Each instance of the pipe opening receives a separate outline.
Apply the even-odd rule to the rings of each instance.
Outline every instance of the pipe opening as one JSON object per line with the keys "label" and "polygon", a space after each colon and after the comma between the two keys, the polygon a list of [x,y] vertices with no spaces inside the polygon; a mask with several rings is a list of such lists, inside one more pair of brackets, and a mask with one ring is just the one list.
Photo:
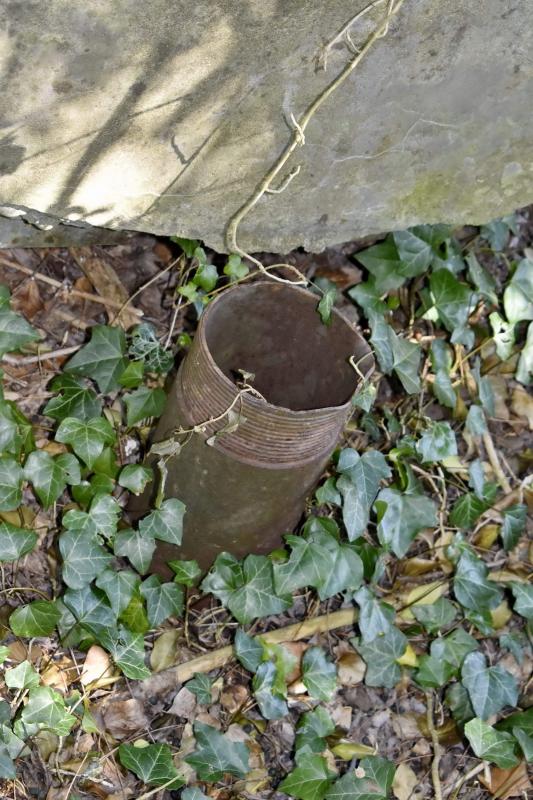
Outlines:
{"label": "pipe opening", "polygon": [[360,379],[348,362],[350,357],[354,357],[363,373],[368,369],[372,360],[367,346],[340,313],[334,312],[329,327],[323,324],[317,311],[318,298],[305,290],[274,283],[255,283],[223,294],[209,309],[205,321],[205,334],[207,346],[218,368],[234,383],[239,377],[239,369],[254,374],[253,385],[269,403],[295,411],[325,408],[344,405],[356,390]]}

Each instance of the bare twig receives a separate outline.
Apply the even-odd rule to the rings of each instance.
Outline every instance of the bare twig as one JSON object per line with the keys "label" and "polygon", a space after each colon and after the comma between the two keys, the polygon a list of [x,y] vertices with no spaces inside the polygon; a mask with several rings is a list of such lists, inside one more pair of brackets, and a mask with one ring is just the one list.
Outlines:
{"label": "bare twig", "polygon": [[451,789],[448,795],[450,800],[456,800],[460,791],[464,784],[468,782],[472,778],[484,770],[486,762],[481,762],[464,775],[460,777]]}
{"label": "bare twig", "polygon": [[442,790],[439,772],[439,766],[441,755],[441,748],[437,732],[434,725],[433,714],[433,709],[434,705],[432,692],[426,692],[426,714],[427,724],[431,737],[433,749],[433,758],[431,768],[432,781],[434,790],[434,796],[435,800],[442,800]]}
{"label": "bare twig", "polygon": [[510,494],[512,490],[511,486],[501,466],[498,455],[489,431],[487,429],[482,435],[483,441],[487,455],[491,464],[492,468],[501,487],[506,494]]}
{"label": "bare twig", "polygon": [[18,357],[10,355],[6,355],[2,356],[2,361],[15,366],[19,366],[38,363],[46,360],[58,358],[71,354],[79,350],[84,345],[80,344],[62,348],[48,352],[43,352],[33,356],[26,356]]}

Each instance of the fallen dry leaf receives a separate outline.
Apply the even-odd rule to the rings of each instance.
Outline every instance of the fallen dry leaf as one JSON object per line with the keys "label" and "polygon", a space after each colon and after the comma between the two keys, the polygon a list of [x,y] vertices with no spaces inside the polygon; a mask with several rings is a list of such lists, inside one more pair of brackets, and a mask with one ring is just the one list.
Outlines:
{"label": "fallen dry leaf", "polygon": [[513,392],[511,402],[511,408],[516,415],[525,418],[528,424],[530,430],[533,430],[533,397],[529,391],[521,387],[516,387]]}
{"label": "fallen dry leaf", "polygon": [[134,698],[124,700],[118,700],[105,702],[101,708],[102,715],[105,723],[106,730],[110,732],[115,738],[120,739],[125,738],[136,732],[148,729],[149,725],[149,721],[144,711],[143,704],[138,700]]}
{"label": "fallen dry leaf", "polygon": [[480,782],[489,790],[493,797],[503,800],[513,797],[522,796],[526,797],[528,789],[532,786],[529,779],[525,762],[521,761],[516,767],[509,769],[503,769],[493,766],[489,768],[490,781],[487,781],[484,776],[480,778]]}
{"label": "fallen dry leaf", "polygon": [[167,713],[188,719],[191,717],[196,707],[196,697],[190,690],[183,686],[176,695]]}
{"label": "fallen dry leaf", "polygon": [[415,797],[414,790],[418,783],[418,779],[412,768],[405,764],[400,764],[396,770],[393,781],[392,788],[394,796],[399,800],[414,800]]}
{"label": "fallen dry leaf", "polygon": [[352,687],[362,682],[366,671],[366,665],[362,658],[356,652],[351,653],[346,653],[341,656],[337,663],[338,679],[342,686]]}
{"label": "fallen dry leaf", "polygon": [[241,708],[247,700],[250,694],[244,685],[236,684],[237,685],[232,685],[223,690],[220,696],[220,703],[229,713],[233,714]]}
{"label": "fallen dry leaf", "polygon": [[29,319],[32,319],[44,306],[39,287],[37,281],[33,278],[30,279],[13,292],[11,304],[13,309],[22,314]]}
{"label": "fallen dry leaf", "polygon": [[94,684],[93,688],[98,688],[99,686],[108,684],[108,680],[113,674],[113,670],[111,660],[109,655],[104,649],[97,645],[93,645],[88,650],[82,670],[80,678],[82,685],[87,686],[90,684]]}

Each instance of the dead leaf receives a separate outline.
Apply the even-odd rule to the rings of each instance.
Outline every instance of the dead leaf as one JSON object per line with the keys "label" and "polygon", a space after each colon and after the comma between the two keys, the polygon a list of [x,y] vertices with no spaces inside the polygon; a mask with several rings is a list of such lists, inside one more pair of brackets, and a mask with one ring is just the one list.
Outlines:
{"label": "dead leaf", "polygon": [[520,796],[527,796],[527,792],[531,787],[531,783],[529,779],[525,762],[521,761],[516,767],[508,769],[503,769],[493,766],[489,768],[490,781],[487,781],[484,776],[480,777],[480,782],[489,790],[493,797],[505,800],[508,798]]}
{"label": "dead leaf", "polygon": [[362,658],[355,652],[352,653],[348,652],[341,656],[337,663],[338,680],[342,686],[352,687],[362,682],[366,671],[366,665]]}
{"label": "dead leaf", "polygon": [[126,330],[132,326],[139,323],[139,315],[134,312],[133,307],[127,307],[122,310],[117,320],[117,312],[129,299],[129,294],[110,263],[102,258],[96,257],[92,248],[88,247],[78,247],[70,250],[72,256],[83,271],[100,296],[114,302],[114,307],[108,310],[109,325],[119,325]]}
{"label": "dead leaf", "polygon": [[80,678],[82,685],[87,686],[90,684],[94,684],[92,688],[98,688],[109,684],[108,680],[113,674],[113,669],[110,657],[104,649],[97,645],[92,645],[88,650],[82,670]]}
{"label": "dead leaf", "polygon": [[196,697],[190,690],[185,687],[182,687],[175,696],[172,704],[167,713],[188,719],[191,717],[196,707]]}
{"label": "dead leaf", "polygon": [[13,309],[18,312],[23,314],[26,318],[31,319],[40,311],[45,307],[41,296],[39,287],[37,282],[33,277],[29,280],[13,292],[11,303]]}
{"label": "dead leaf", "polygon": [[499,419],[508,420],[510,417],[507,394],[508,390],[508,380],[502,375],[489,374],[491,375],[486,375],[486,379],[489,381],[492,391],[495,403],[494,416]]}
{"label": "dead leaf", "polygon": [[155,641],[150,657],[150,662],[153,672],[159,672],[171,666],[176,663],[177,655],[177,646],[181,632],[177,629],[164,631]]}
{"label": "dead leaf", "polygon": [[233,714],[239,710],[245,703],[249,697],[249,693],[247,689],[244,685],[237,684],[226,687],[220,695],[220,704],[231,714]]}
{"label": "dead leaf", "polygon": [[488,523],[478,530],[474,537],[474,544],[479,547],[488,550],[490,549],[498,537],[500,529],[499,525],[492,523]]}
{"label": "dead leaf", "polygon": [[414,800],[415,796],[413,792],[418,783],[418,779],[412,768],[405,764],[400,764],[396,770],[393,781],[392,787],[394,796],[399,800]]}
{"label": "dead leaf", "polygon": [[533,430],[533,397],[529,391],[521,387],[516,387],[512,393],[511,407],[513,411],[517,416],[524,417],[528,424],[530,430]]}
{"label": "dead leaf", "polygon": [[102,704],[101,710],[106,729],[117,739],[125,738],[136,732],[149,729],[149,721],[144,711],[143,704],[138,700],[134,698],[124,700],[109,701]]}
{"label": "dead leaf", "polygon": [[331,710],[330,715],[337,727],[349,732],[351,727],[352,717],[352,708],[346,705],[342,706],[335,704]]}
{"label": "dead leaf", "polygon": [[44,685],[52,687],[62,692],[66,692],[70,684],[78,680],[77,670],[73,662],[68,658],[64,657],[58,661],[51,664],[47,667],[41,675],[41,680]]}

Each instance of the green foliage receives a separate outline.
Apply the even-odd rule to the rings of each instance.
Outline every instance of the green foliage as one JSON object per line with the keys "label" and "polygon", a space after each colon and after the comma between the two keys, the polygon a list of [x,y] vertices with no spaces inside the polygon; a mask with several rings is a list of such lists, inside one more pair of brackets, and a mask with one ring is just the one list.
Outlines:
{"label": "green foliage", "polygon": [[[148,372],[152,372],[165,374],[169,372],[173,365],[173,357],[171,353],[161,347],[157,338],[155,330],[149,323],[142,323],[133,329],[129,346],[128,353],[134,362],[143,362],[145,368]],[[123,376],[120,382],[123,383]]]}
{"label": "green foliage", "polygon": [[353,541],[364,533],[369,520],[370,510],[378,492],[381,481],[390,477],[391,472],[384,457],[380,452],[372,450],[368,451],[361,456],[353,450],[346,450],[341,453],[337,467],[341,475],[336,485],[343,498],[343,519],[349,540]]}
{"label": "green foliage", "polygon": [[299,800],[321,800],[325,797],[334,775],[329,768],[326,760],[323,756],[309,754],[301,758],[296,768],[279,784],[279,790]]}
{"label": "green foliage", "polygon": [[164,786],[169,789],[176,789],[184,785],[184,780],[178,773],[172,762],[172,753],[170,747],[165,744],[150,744],[140,747],[135,745],[121,744],[118,751],[119,759],[122,765],[133,772],[146,784],[150,786]]}
{"label": "green foliage", "polygon": [[240,628],[236,630],[234,645],[235,655],[245,669],[251,672],[255,673],[261,663],[263,655],[263,649],[260,643],[247,634]]}
{"label": "green foliage", "polygon": [[102,405],[94,392],[80,379],[68,374],[64,375],[60,374],[51,381],[50,390],[59,394],[51,398],[43,409],[44,414],[58,421],[68,418],[73,418],[84,421],[99,417],[101,413]]}
{"label": "green foliage", "polygon": [[60,423],[55,436],[56,441],[70,445],[76,455],[85,463],[87,467],[92,468],[97,459],[103,451],[105,445],[113,444],[115,442],[116,434],[109,422],[103,417],[95,418],[84,421],[71,417],[67,417]]}
{"label": "green foliage", "polygon": [[20,315],[10,310],[10,293],[8,287],[4,285],[0,285],[0,356],[13,351],[18,351],[25,345],[38,339],[40,334]]}
{"label": "green foliage", "polygon": [[461,672],[461,680],[468,692],[471,704],[477,717],[485,720],[497,713],[506,705],[514,706],[518,698],[518,688],[514,677],[504,669],[498,666],[486,667],[486,657],[481,652],[472,652],[465,657]]}
{"label": "green foliage", "polygon": [[23,472],[19,464],[12,457],[0,457],[0,511],[10,511],[18,508],[22,500],[22,486]]}
{"label": "green foliage", "polygon": [[513,736],[507,733],[498,731],[480,719],[476,718],[466,723],[464,730],[467,738],[474,752],[478,757],[495,764],[502,769],[508,769],[518,764],[518,758],[516,754],[516,743]]}
{"label": "green foliage", "polygon": [[140,495],[143,491],[149,482],[153,481],[153,471],[151,467],[139,464],[129,464],[122,469],[118,478],[119,485],[127,489],[135,495]]}
{"label": "green foliage", "polygon": [[288,707],[285,700],[286,690],[280,692],[276,685],[276,666],[269,660],[258,665],[252,683],[254,696],[263,717],[270,720],[280,719],[288,714]]}
{"label": "green foliage", "polygon": [[11,629],[15,635],[25,637],[46,636],[52,633],[60,616],[56,606],[54,602],[41,600],[35,601],[19,607],[13,611],[9,619]]}
{"label": "green foliage", "polygon": [[416,605],[412,608],[412,612],[416,618],[428,632],[434,634],[439,632],[450,624],[456,619],[457,611],[454,605],[446,598],[440,597],[435,603],[429,604]]}
{"label": "green foliage", "polygon": [[68,483],[76,484],[81,480],[78,462],[68,454],[63,454],[56,456],[52,456],[45,451],[40,450],[30,453],[26,461],[23,474],[25,479],[32,483],[35,492],[45,509],[57,501],[64,491]]}
{"label": "green foliage", "polygon": [[15,561],[33,550],[38,538],[35,532],[27,529],[21,528],[5,522],[0,522],[0,562],[8,562]]}
{"label": "green foliage", "polygon": [[181,501],[175,498],[171,498],[162,502],[159,508],[149,514],[139,522],[139,530],[143,537],[154,538],[176,545],[180,545],[183,534],[183,518],[185,511],[185,506]]}
{"label": "green foliage", "polygon": [[449,423],[445,422],[433,422],[422,435],[418,441],[416,447],[417,452],[423,462],[439,462],[449,457],[457,455],[457,444],[455,435]]}
{"label": "green foliage", "polygon": [[485,608],[490,609],[494,608],[501,602],[502,593],[498,586],[487,578],[488,571],[482,559],[468,551],[464,551],[461,555],[456,568],[454,580],[454,594],[459,603],[465,608],[481,613]]}
{"label": "green foliage", "polygon": [[243,743],[231,741],[228,736],[219,732],[216,728],[197,721],[194,725],[194,733],[197,746],[192,755],[186,757],[186,761],[195,769],[200,780],[215,781],[221,780],[226,773],[238,777],[243,777],[249,770],[249,750]]}
{"label": "green foliage", "polygon": [[386,488],[381,490],[374,504],[378,515],[378,536],[383,546],[391,549],[394,554],[400,558],[405,555],[415,537],[422,529],[435,526],[437,522],[435,503],[426,496],[419,494],[402,493],[395,489]]}
{"label": "green foliage", "polygon": [[328,659],[323,649],[319,647],[312,647],[307,650],[304,655],[302,661],[302,680],[312,698],[320,700],[329,701],[335,693],[337,678],[335,665]]}
{"label": "green foliage", "polygon": [[132,426],[147,419],[161,416],[165,407],[166,399],[165,393],[161,388],[151,389],[145,386],[141,386],[123,398],[126,405],[127,411],[126,417],[128,426]]}
{"label": "green foliage", "polygon": [[195,560],[173,560],[168,562],[168,566],[172,569],[175,574],[175,579],[176,583],[191,587],[196,583],[202,572],[198,564]]}
{"label": "green foliage", "polygon": [[183,609],[183,590],[174,582],[162,583],[157,576],[153,575],[145,579],[141,585],[140,590],[141,594],[145,598],[148,618],[150,625],[155,628],[171,616],[181,616]]}
{"label": "green foliage", "polygon": [[120,388],[119,379],[128,364],[125,354],[126,350],[126,340],[124,332],[118,327],[98,325],[91,329],[91,340],[70,359],[65,368],[66,372],[85,377],[90,377],[96,382],[100,391],[106,393]]}
{"label": "green foliage", "polygon": [[370,641],[360,642],[356,639],[351,640],[352,644],[359,653],[367,665],[365,677],[365,683],[369,686],[383,686],[387,688],[393,688],[400,679],[401,671],[397,661],[405,652],[408,642],[404,634],[392,625],[383,635],[377,636]]}
{"label": "green foliage", "polygon": [[186,688],[193,693],[200,704],[206,705],[210,705],[212,701],[212,688],[213,680],[206,675],[201,673],[196,673],[191,680],[186,683]]}
{"label": "green foliage", "polygon": [[364,777],[359,775],[355,772],[348,771],[344,776],[334,783],[326,795],[326,800],[386,800],[389,796],[394,777],[395,769],[394,765],[387,760],[376,756],[370,756],[362,759],[359,764],[359,772],[364,773]]}

